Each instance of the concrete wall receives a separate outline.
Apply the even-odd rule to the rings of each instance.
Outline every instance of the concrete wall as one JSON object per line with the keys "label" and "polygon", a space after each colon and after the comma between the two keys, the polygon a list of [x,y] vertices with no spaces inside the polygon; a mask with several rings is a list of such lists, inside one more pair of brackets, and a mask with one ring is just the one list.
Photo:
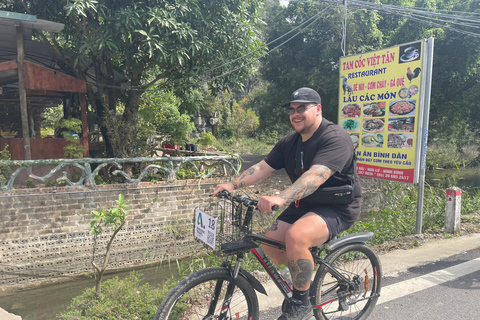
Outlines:
{"label": "concrete wall", "polygon": [[[117,236],[112,246],[109,268],[122,268],[161,262],[173,257],[179,257],[192,253],[192,247],[199,245],[193,240],[193,214],[195,206],[205,207],[211,198],[209,197],[219,180],[202,180],[200,185],[197,180],[179,181],[175,184],[161,183],[142,183],[136,187],[121,185],[99,186],[93,189],[68,187],[55,189],[49,188],[16,190],[0,194],[0,281],[0,290],[17,289],[40,284],[49,281],[61,279],[93,270],[90,262],[93,252],[93,236],[89,234],[89,224],[93,216],[91,212],[103,206],[107,209],[114,206],[119,194],[123,194],[130,202],[127,223]],[[97,264],[103,260],[106,244],[110,237],[112,231],[107,231],[98,240],[98,248],[95,255]]]}

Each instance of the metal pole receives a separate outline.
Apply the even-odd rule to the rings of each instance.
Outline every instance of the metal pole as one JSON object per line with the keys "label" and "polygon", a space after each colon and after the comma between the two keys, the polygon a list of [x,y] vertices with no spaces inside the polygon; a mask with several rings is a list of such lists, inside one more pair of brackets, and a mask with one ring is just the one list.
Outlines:
{"label": "metal pole", "polygon": [[427,64],[425,72],[426,77],[424,101],[424,110],[423,125],[421,153],[421,163],[419,176],[417,208],[416,227],[416,234],[422,233],[422,224],[423,208],[424,192],[425,176],[428,135],[429,112],[430,108],[432,75],[433,65],[434,38],[430,38],[426,40]]}
{"label": "metal pole", "polygon": [[346,33],[347,25],[347,0],[344,0],[344,13],[343,32],[342,47],[343,56],[346,56],[347,47],[346,46],[346,37],[347,31]]}

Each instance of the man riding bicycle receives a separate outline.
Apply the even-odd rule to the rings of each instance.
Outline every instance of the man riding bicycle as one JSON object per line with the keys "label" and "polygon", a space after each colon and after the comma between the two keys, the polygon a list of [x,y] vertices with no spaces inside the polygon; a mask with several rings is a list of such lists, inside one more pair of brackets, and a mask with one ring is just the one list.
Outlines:
{"label": "man riding bicycle", "polygon": [[[263,249],[277,266],[288,265],[293,280],[293,298],[279,320],[302,319],[311,312],[312,306],[309,300],[309,291],[314,265],[309,248],[320,245],[332,239],[339,233],[349,228],[358,218],[360,211],[361,187],[355,169],[354,146],[347,132],[338,126],[322,117],[321,98],[315,90],[308,88],[300,88],[293,93],[290,103],[285,107],[295,131],[283,137],[275,146],[265,159],[252,166],[231,182],[217,185],[213,196],[224,190],[230,191],[252,185],[268,177],[276,170],[285,168],[293,184],[276,196],[263,196],[259,199],[258,208],[265,212],[272,212],[272,207],[276,205],[280,207],[289,204],[277,219],[266,234],[267,237],[286,243],[286,251],[263,245]],[[350,200],[333,200],[339,193],[331,194],[332,201],[313,193],[320,187],[335,187],[350,186],[354,189]]]}

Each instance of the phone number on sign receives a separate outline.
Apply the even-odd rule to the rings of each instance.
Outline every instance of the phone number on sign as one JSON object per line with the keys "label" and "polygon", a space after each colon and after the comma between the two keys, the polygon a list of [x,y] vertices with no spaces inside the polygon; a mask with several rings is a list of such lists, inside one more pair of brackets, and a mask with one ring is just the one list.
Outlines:
{"label": "phone number on sign", "polygon": [[409,169],[403,170],[371,166],[360,164],[362,165],[358,165],[357,170],[358,174],[362,176],[392,180],[406,182],[413,182],[413,169]]}

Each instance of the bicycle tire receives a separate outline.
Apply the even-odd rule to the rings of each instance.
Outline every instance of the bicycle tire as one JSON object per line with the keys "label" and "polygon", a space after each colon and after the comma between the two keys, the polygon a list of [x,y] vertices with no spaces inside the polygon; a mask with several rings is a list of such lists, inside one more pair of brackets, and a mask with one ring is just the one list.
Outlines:
{"label": "bicycle tire", "polygon": [[314,307],[314,315],[317,320],[348,319],[355,320],[363,320],[367,318],[373,310],[377,302],[381,287],[381,266],[380,261],[376,253],[368,245],[361,243],[355,243],[337,249],[328,254],[325,261],[332,266],[346,278],[356,283],[356,288],[345,290],[345,285],[332,276],[327,267],[323,265],[319,268],[315,276],[310,293],[311,293],[312,303]]}
{"label": "bicycle tire", "polygon": [[[167,295],[158,307],[154,320],[165,319],[191,320],[196,319],[217,319],[222,306],[224,294],[229,282],[231,269],[216,267],[202,270],[192,274],[177,284]],[[226,315],[226,319],[250,319],[255,320],[259,318],[259,309],[257,296],[253,288],[243,276],[239,275],[237,279],[237,283]],[[206,317],[209,305],[209,300],[213,295],[214,288],[218,280],[223,280],[222,291],[213,315]]]}

